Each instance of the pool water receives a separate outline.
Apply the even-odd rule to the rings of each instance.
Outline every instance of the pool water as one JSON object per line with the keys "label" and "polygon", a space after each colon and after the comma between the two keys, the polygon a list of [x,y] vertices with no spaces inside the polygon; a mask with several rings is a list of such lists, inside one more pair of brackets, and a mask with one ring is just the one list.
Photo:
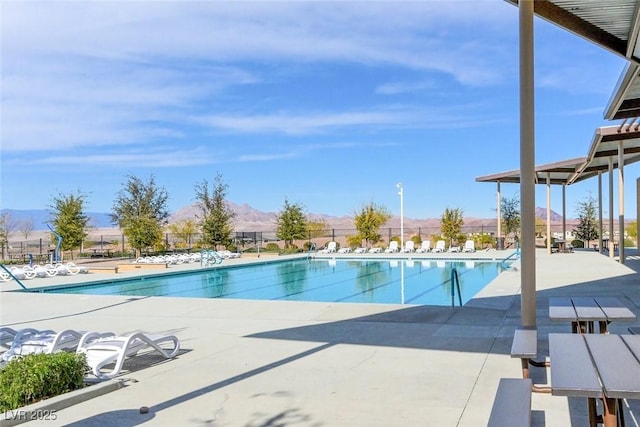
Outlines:
{"label": "pool water", "polygon": [[[76,294],[218,298],[367,303],[451,305],[452,269],[456,269],[463,305],[495,278],[506,267],[500,262],[486,261],[402,260],[366,260],[302,259],[290,261],[272,262],[230,267],[221,266],[203,270],[143,277],[127,280],[117,280],[88,285],[70,286],[44,290],[49,293],[72,293]],[[456,286],[456,306],[459,299]]]}

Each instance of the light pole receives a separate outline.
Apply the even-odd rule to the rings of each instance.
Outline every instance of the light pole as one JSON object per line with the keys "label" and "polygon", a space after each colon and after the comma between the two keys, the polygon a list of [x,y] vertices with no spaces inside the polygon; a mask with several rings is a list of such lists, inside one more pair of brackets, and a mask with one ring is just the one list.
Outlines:
{"label": "light pole", "polygon": [[404,233],[403,212],[403,188],[402,183],[398,183],[397,188],[399,189],[398,193],[400,197],[400,247],[402,251],[404,248]]}

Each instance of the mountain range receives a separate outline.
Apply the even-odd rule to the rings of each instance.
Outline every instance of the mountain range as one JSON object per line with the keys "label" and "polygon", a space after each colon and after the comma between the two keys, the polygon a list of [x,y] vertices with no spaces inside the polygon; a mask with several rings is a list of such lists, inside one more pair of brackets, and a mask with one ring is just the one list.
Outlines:
{"label": "mountain range", "polygon": [[[274,229],[277,212],[264,212],[256,209],[247,204],[236,204],[232,202],[227,202],[228,206],[236,215],[233,221],[236,231],[265,231]],[[8,214],[13,228],[19,230],[21,224],[30,220],[33,225],[33,230],[48,230],[47,224],[50,219],[50,211],[45,209],[34,210],[1,209],[0,214]],[[339,229],[354,228],[353,216],[333,216],[316,213],[307,213],[307,217],[313,221],[324,221],[332,228]],[[199,213],[197,203],[180,208],[169,217],[169,223],[187,219],[196,219]],[[99,212],[86,212],[90,219],[90,226],[94,228],[114,228],[109,213]],[[426,227],[440,227],[440,218],[423,219],[405,218],[403,220],[405,226],[409,228]],[[465,217],[465,225],[471,227],[491,226],[495,224],[495,218],[483,218]],[[393,216],[386,225],[390,227],[400,227],[400,220],[399,216]],[[538,207],[536,211],[536,216],[546,221],[547,209]],[[551,222],[562,222],[562,216],[551,210]]]}

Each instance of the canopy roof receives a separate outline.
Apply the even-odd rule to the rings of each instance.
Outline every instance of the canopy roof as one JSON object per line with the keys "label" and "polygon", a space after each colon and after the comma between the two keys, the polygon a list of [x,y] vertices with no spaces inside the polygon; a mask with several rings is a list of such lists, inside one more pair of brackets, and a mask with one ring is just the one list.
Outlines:
{"label": "canopy roof", "polygon": [[587,161],[581,166],[577,174],[569,179],[568,185],[597,175],[600,172],[608,171],[610,161],[613,168],[619,168],[619,159],[618,148],[622,143],[623,151],[623,165],[628,165],[640,161],[640,131],[637,126],[625,126],[623,122],[623,125],[605,127],[601,127],[596,130],[589,152]]}
{"label": "canopy roof", "polygon": [[[631,126],[623,124],[615,126],[601,127],[596,129],[587,157],[577,158],[543,165],[535,167],[535,175],[536,183],[547,183],[547,176],[550,176],[550,183],[556,185],[570,185],[593,177],[608,170],[610,161],[614,169],[619,168],[619,157],[618,148],[621,143],[623,147],[623,164],[628,165],[640,161],[640,130],[638,125]],[[493,182],[520,183],[520,169],[478,177],[476,182]]]}
{"label": "canopy roof", "polygon": [[640,116],[640,77],[639,79],[640,67],[636,63],[628,63],[619,80],[617,86],[605,111],[604,116],[607,120],[625,119],[624,124],[627,124],[627,119],[632,118],[627,126],[634,126],[637,130],[639,123],[634,123],[636,118]]}
{"label": "canopy roof", "polygon": [[[579,169],[584,165],[587,159],[586,157],[583,157],[539,166],[535,167],[535,175],[536,183],[545,183],[549,175],[551,184],[559,185],[568,183],[571,177],[575,175]],[[520,183],[520,169],[475,178],[477,182],[493,182],[516,183]]]}
{"label": "canopy roof", "polygon": [[[534,14],[556,25],[636,63],[640,63],[640,46],[638,46],[638,39],[640,31],[639,0],[534,0]],[[519,0],[506,0],[507,2],[517,5]]]}

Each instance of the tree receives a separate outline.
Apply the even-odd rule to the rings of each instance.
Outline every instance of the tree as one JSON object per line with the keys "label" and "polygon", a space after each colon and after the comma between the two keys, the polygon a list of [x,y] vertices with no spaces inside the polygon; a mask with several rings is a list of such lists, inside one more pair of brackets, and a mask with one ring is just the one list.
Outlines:
{"label": "tree", "polygon": [[197,234],[197,224],[194,220],[190,219],[186,219],[168,225],[167,227],[170,233],[180,239],[180,247],[189,247],[193,236]]}
{"label": "tree", "polygon": [[535,218],[535,231],[536,237],[541,237],[546,234],[546,223],[541,217],[536,215]]}
{"label": "tree", "polygon": [[324,237],[327,233],[329,226],[326,220],[322,219],[312,221],[307,221],[307,228],[310,239],[316,238]]}
{"label": "tree", "polygon": [[453,245],[453,241],[460,235],[462,227],[464,223],[463,211],[461,209],[457,208],[454,209],[446,208],[441,218],[441,230],[443,237],[449,240],[450,246]]}
{"label": "tree", "polygon": [[286,197],[283,208],[277,215],[276,220],[276,234],[277,238],[284,240],[285,245],[285,249],[289,249],[292,245],[294,240],[306,238],[307,226],[307,220],[302,205],[298,203],[291,204]]}
{"label": "tree", "polygon": [[637,239],[638,233],[637,221],[633,221],[629,223],[629,224],[625,229],[626,234],[629,238],[633,239]]}
{"label": "tree", "polygon": [[518,232],[520,228],[520,201],[517,195],[515,195],[511,198],[506,197],[501,200],[501,211],[502,227],[504,230],[505,235],[514,234],[517,239],[518,235]]}
{"label": "tree", "polygon": [[211,247],[215,248],[219,245],[227,246],[231,244],[231,236],[233,229],[232,219],[235,217],[235,213],[226,205],[225,199],[228,187],[223,181],[222,175],[218,173],[214,179],[210,195],[209,188],[209,183],[205,180],[195,185],[196,196],[201,212],[202,217],[199,217],[204,242]]}
{"label": "tree", "polygon": [[4,212],[0,214],[0,240],[1,254],[3,259],[6,259],[6,253],[9,248],[8,241],[11,234],[15,229],[16,224],[8,212]]}
{"label": "tree", "polygon": [[62,239],[60,249],[63,251],[72,251],[77,248],[80,248],[84,240],[88,235],[87,230],[89,218],[84,211],[85,210],[86,196],[80,192],[67,194],[60,193],[54,197],[51,206],[51,225],[53,229]]}
{"label": "tree", "polygon": [[127,175],[123,188],[118,192],[112,208],[111,219],[113,224],[119,226],[123,233],[127,237],[132,248],[141,252],[143,248],[151,247],[162,240],[162,231],[169,215],[167,207],[168,193],[164,187],[159,187],[155,182],[153,175],[145,182],[139,177],[132,175]]}
{"label": "tree", "polygon": [[380,227],[390,219],[392,215],[387,209],[386,207],[377,205],[372,202],[371,203],[362,207],[360,211],[355,213],[354,220],[355,226],[357,231],[357,235],[360,241],[365,240],[368,248],[372,244],[379,242],[381,239],[379,232]]}
{"label": "tree", "polygon": [[577,238],[587,242],[586,247],[590,245],[590,240],[597,240],[599,236],[596,212],[596,200],[589,194],[584,200],[578,203],[577,212],[578,220],[578,224],[573,230],[573,232]]}
{"label": "tree", "polygon": [[19,231],[26,241],[28,241],[30,235],[33,233],[34,229],[33,219],[31,218],[30,218],[20,221],[18,227]]}

